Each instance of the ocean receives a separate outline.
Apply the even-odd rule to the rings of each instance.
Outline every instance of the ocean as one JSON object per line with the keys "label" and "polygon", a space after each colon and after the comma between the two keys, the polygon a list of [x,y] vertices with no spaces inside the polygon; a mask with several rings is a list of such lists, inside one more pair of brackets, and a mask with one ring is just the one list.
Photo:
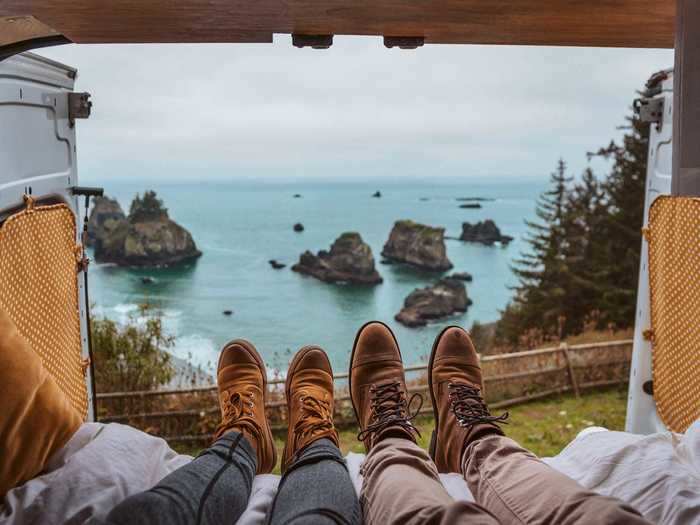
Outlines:
{"label": "ocean", "polygon": [[[447,180],[408,180],[265,182],[240,181],[169,184],[128,180],[103,183],[107,195],[117,198],[127,214],[133,195],[153,188],[168,208],[170,217],[190,231],[203,256],[188,266],[163,269],[132,269],[93,263],[90,269],[90,298],[93,316],[105,316],[123,323],[137,312],[138,304],[147,302],[162,310],[165,330],[176,338],[172,353],[213,372],[221,345],[234,338],[246,338],[256,345],[272,374],[284,371],[294,352],[303,345],[318,344],[328,352],[335,372],[346,372],[356,330],[368,320],[377,319],[388,323],[397,334],[405,364],[416,364],[427,360],[433,339],[445,324],[458,324],[468,328],[473,321],[494,322],[512,296],[512,287],[516,282],[510,267],[526,246],[526,219],[533,219],[537,196],[546,189],[547,179],[467,178]],[[400,265],[382,265],[380,253],[395,220],[404,219],[446,228],[446,235],[459,237],[462,222],[472,222],[492,218],[504,234],[515,238],[506,248],[446,240],[447,253],[456,270],[472,273],[474,281],[465,285],[473,304],[466,313],[419,328],[407,328],[393,320],[408,293],[437,281],[439,276]],[[374,287],[328,284],[290,270],[303,251],[326,249],[344,231],[358,231],[371,248],[384,283]],[[496,200],[482,203],[482,209],[459,209],[459,197],[484,197]],[[269,258],[288,264],[283,270],[273,270],[268,263]],[[292,230],[297,221],[306,227],[301,234]],[[145,275],[155,279],[150,285],[141,281]],[[232,316],[223,315],[224,310],[233,310]],[[379,189],[382,198],[371,197]]]}

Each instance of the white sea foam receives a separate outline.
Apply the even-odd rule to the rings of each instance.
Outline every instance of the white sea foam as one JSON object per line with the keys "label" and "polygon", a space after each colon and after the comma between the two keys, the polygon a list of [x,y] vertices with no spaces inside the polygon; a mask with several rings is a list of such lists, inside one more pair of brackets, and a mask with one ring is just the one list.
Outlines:
{"label": "white sea foam", "polygon": [[134,312],[138,310],[138,305],[134,303],[120,303],[111,308],[118,314],[128,314]]}
{"label": "white sea foam", "polygon": [[191,334],[187,335],[179,336],[175,339],[175,344],[169,351],[179,358],[184,359],[196,366],[200,366],[206,371],[214,371],[216,366],[218,355],[218,350],[213,340],[199,334]]}

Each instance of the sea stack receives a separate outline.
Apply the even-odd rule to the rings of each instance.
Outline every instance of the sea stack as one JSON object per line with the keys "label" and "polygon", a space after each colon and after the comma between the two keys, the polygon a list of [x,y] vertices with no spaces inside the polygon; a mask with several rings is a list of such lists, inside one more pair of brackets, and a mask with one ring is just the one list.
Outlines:
{"label": "sea stack", "polygon": [[110,223],[109,233],[96,232],[96,239],[94,243],[94,257],[99,262],[112,262],[122,266],[145,267],[160,267],[171,266],[191,261],[201,256],[189,232],[169,218],[167,210],[154,191],[146,191],[141,198],[138,194],[131,204],[129,216],[114,223],[103,222],[103,229]]}
{"label": "sea stack", "polygon": [[332,283],[346,283],[370,285],[375,285],[382,282],[382,278],[376,270],[374,258],[370,247],[362,239],[358,232],[346,232],[336,239],[332,245],[330,251],[320,250],[316,256],[309,250],[300,255],[299,262],[292,267],[292,271],[312,276],[322,281]]}
{"label": "sea stack", "polygon": [[438,281],[435,285],[420,289],[416,289],[407,296],[404,302],[404,306],[394,318],[399,322],[409,327],[415,327],[427,325],[428,321],[443,318],[456,313],[465,312],[471,303],[467,295],[466,288],[462,281],[447,278]]}
{"label": "sea stack", "polygon": [[491,219],[473,224],[466,222],[462,224],[462,233],[459,240],[470,242],[475,242],[487,245],[492,245],[496,242],[506,245],[513,240],[513,237],[501,234],[500,230]]}
{"label": "sea stack", "polygon": [[117,200],[104,196],[102,197],[95,197],[93,201],[93,207],[89,217],[88,226],[87,245],[94,247],[101,243],[103,239],[107,238],[119,227],[122,222],[126,221],[126,216],[123,211]]}
{"label": "sea stack", "polygon": [[382,256],[386,259],[396,262],[405,263],[424,270],[442,272],[454,267],[447,257],[444,239],[444,228],[438,228],[419,224],[409,220],[402,220],[395,223],[382,251]]}

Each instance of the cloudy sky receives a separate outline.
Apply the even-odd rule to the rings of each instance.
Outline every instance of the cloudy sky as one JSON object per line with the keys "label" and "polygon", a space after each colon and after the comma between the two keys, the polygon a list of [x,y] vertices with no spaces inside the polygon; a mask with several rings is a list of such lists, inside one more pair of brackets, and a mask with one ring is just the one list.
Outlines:
{"label": "cloudy sky", "polygon": [[411,51],[384,48],[380,38],[337,37],[330,50],[294,49],[289,36],[276,36],[274,44],[228,45],[66,46],[41,50],[41,54],[79,68],[77,89],[93,93],[93,117],[79,124],[79,162],[83,180],[133,177],[162,180],[229,179],[239,177],[274,178],[412,176],[417,177],[546,176],[561,155],[577,173],[586,166],[585,152],[600,146],[616,136],[632,99],[651,73],[673,65],[671,50],[602,49],[431,45]]}

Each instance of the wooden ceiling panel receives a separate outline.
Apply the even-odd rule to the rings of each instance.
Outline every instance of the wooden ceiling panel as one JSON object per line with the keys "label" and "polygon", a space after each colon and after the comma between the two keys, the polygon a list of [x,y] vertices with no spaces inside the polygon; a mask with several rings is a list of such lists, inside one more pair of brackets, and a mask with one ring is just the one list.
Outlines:
{"label": "wooden ceiling panel", "polygon": [[76,43],[229,42],[270,42],[274,33],[398,36],[423,37],[427,43],[558,45],[618,47],[674,47],[675,0],[177,0],[3,0],[0,4],[0,17],[30,15]]}

